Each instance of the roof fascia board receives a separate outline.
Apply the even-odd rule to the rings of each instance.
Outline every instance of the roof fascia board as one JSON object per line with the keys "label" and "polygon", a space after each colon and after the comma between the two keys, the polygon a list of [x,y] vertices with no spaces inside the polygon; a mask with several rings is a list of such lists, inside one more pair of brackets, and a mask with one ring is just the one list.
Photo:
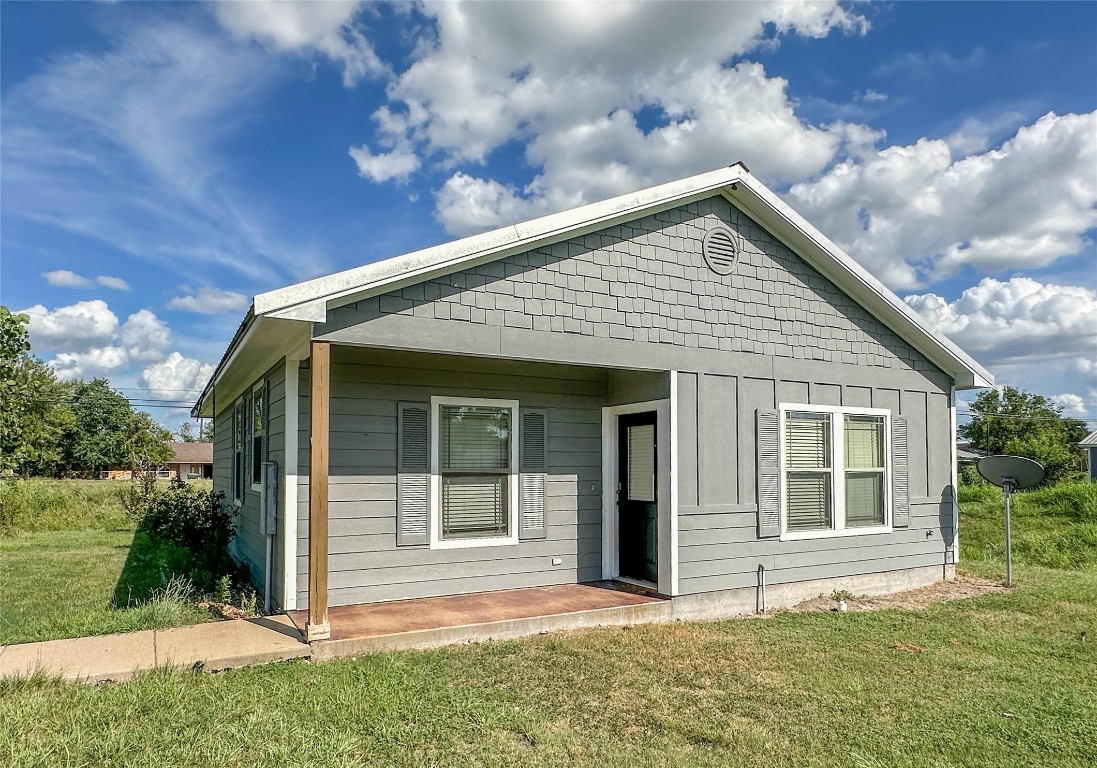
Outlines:
{"label": "roof fascia board", "polygon": [[570,238],[705,197],[737,181],[744,171],[739,164],[733,166],[529,221],[483,234],[444,244],[255,296],[255,310],[257,314],[291,317],[286,311],[304,305],[311,305],[305,311],[314,323],[320,300],[330,309],[369,296],[417,283],[438,275],[464,269],[547,244]]}
{"label": "roof fascia board", "polygon": [[830,240],[749,174],[745,174],[734,193],[722,192],[729,201],[743,208],[796,253],[807,257],[810,263],[823,274],[924,354],[955,377],[958,390],[993,386],[993,376],[948,339],[931,331],[910,307]]}

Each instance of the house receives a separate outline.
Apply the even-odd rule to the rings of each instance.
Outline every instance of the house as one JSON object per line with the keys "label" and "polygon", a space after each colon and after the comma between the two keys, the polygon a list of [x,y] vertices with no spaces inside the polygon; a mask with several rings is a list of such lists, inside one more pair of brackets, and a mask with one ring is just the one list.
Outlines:
{"label": "house", "polygon": [[[213,444],[206,442],[171,442],[170,446],[173,452],[173,457],[166,467],[161,467],[157,472],[157,477],[163,479],[179,477],[186,479],[213,479]],[[130,480],[134,474],[132,470],[115,468],[100,472],[100,479],[121,480]]]}
{"label": "house", "polygon": [[956,459],[959,464],[977,464],[979,460],[987,455],[984,451],[973,448],[971,441],[961,441],[956,444]]}
{"label": "house", "polygon": [[1085,453],[1086,463],[1088,467],[1088,474],[1090,481],[1097,482],[1097,429],[1087,435],[1078,445]]}
{"label": "house", "polygon": [[171,442],[171,447],[174,455],[168,466],[168,477],[180,477],[184,479],[211,479],[213,475],[213,444],[209,442]]}
{"label": "house", "polygon": [[192,413],[216,419],[214,484],[242,509],[237,551],[285,609],[308,608],[308,638],[327,637],[329,606],[608,580],[631,582],[670,598],[676,616],[719,616],[754,609],[760,588],[774,607],[841,588],[857,593],[895,591],[950,577],[956,560],[955,392],[992,385],[992,376],[952,343],[936,335],[898,298],[759,182],[741,163],[737,165],[258,295]]}

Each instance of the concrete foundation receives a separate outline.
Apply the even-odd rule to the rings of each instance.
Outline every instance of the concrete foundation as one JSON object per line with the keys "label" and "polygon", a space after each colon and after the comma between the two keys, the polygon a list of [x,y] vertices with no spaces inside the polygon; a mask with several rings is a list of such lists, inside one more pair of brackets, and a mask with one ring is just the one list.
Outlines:
{"label": "concrete foundation", "polygon": [[[855,595],[880,595],[914,589],[955,577],[955,565],[926,567],[874,574],[866,574],[799,582],[767,585],[765,599],[766,612],[782,608],[790,608],[804,601],[839,590],[845,590]],[[757,613],[761,603],[759,587],[678,596],[672,599],[672,618],[686,620],[714,620],[740,615]]]}

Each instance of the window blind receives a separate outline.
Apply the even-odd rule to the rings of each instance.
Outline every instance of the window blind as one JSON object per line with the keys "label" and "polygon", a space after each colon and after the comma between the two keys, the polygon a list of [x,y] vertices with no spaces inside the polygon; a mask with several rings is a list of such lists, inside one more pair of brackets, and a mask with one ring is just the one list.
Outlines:
{"label": "window blind", "polygon": [[825,414],[790,412],[786,419],[786,467],[790,469],[811,469],[830,467],[830,418]]}
{"label": "window blind", "polygon": [[832,519],[830,499],[830,474],[824,473],[793,472],[788,474],[787,491],[787,529],[791,531],[824,529],[832,527]]}
{"label": "window blind", "polygon": [[510,410],[505,408],[452,406],[442,406],[440,410],[440,464],[442,470],[481,470],[490,469],[507,470],[510,463]]}
{"label": "window blind", "polygon": [[442,525],[444,538],[478,538],[507,535],[509,526],[508,503],[508,475],[465,475],[442,476]]}
{"label": "window blind", "polygon": [[628,499],[636,501],[655,502],[655,426],[649,424],[628,427]]}

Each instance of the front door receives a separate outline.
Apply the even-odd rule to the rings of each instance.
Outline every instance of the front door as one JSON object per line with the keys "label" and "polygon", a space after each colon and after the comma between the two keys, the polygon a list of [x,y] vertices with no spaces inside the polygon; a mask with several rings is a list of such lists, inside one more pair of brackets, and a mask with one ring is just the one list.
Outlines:
{"label": "front door", "polygon": [[657,532],[658,526],[657,501],[657,468],[656,463],[657,413],[653,411],[619,416],[618,425],[618,572],[620,576],[654,583],[658,582],[657,564],[658,560]]}

